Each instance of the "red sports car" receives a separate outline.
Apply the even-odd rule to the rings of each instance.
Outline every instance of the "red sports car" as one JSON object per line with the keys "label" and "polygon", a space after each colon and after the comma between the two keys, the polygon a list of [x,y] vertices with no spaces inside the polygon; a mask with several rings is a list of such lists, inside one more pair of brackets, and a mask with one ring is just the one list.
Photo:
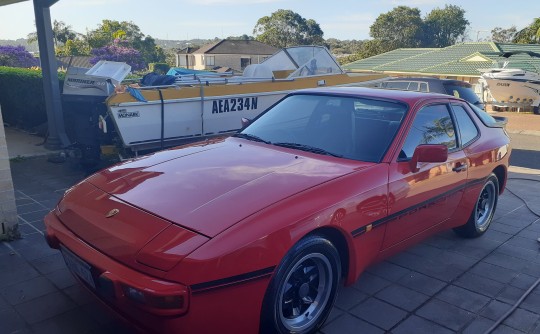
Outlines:
{"label": "red sports car", "polygon": [[446,95],[359,88],[325,88],[292,92],[232,137],[201,142],[135,159],[101,171],[69,189],[54,210],[46,216],[46,237],[51,247],[60,249],[68,266],[79,280],[108,306],[137,327],[161,333],[312,333],[321,326],[332,308],[339,284],[353,284],[365,268],[441,230],[451,228],[464,237],[478,237],[488,229],[500,195],[505,186],[510,153],[509,138],[504,129],[505,120],[494,118],[463,100]]}

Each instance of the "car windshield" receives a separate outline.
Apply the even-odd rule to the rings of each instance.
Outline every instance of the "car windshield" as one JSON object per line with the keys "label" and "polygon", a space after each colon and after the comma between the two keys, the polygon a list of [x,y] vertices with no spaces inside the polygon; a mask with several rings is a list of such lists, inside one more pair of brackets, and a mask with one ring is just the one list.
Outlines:
{"label": "car windshield", "polygon": [[302,94],[295,94],[287,97],[270,109],[237,135],[242,138],[319,154],[328,155],[369,162],[379,162],[383,157],[403,121],[407,108],[405,104],[395,101],[382,101],[373,99],[328,95]]}
{"label": "car windshield", "polygon": [[475,94],[473,89],[469,87],[457,84],[453,84],[445,83],[444,86],[446,90],[448,95],[452,95],[456,97],[461,98],[475,105],[480,105],[482,104],[478,96]]}

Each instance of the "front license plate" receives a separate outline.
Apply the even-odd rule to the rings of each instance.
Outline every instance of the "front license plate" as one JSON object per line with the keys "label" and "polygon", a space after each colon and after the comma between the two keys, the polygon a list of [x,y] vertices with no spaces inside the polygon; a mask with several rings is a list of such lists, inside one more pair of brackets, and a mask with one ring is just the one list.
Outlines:
{"label": "front license plate", "polygon": [[91,266],[83,260],[73,253],[64,247],[62,245],[60,249],[63,256],[67,266],[70,270],[84,281],[90,285],[95,290],[95,285],[93,277],[91,273]]}

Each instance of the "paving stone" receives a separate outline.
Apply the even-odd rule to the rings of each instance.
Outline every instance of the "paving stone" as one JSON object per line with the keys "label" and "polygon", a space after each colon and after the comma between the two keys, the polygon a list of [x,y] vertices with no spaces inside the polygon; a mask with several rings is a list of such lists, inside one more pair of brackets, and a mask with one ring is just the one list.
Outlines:
{"label": "paving stone", "polygon": [[515,287],[526,290],[534,284],[538,279],[537,277],[531,276],[524,273],[521,273],[515,277],[509,284]]}
{"label": "paving stone", "polygon": [[509,240],[505,245],[511,247],[515,247],[524,248],[538,253],[538,242],[536,237],[538,237],[537,233],[530,230],[527,228],[522,231],[516,236]]}
{"label": "paving stone", "polygon": [[[516,238],[512,238],[506,243],[497,249],[496,253],[500,253],[512,257],[524,260],[531,261],[535,260],[538,256],[538,242],[534,239],[536,249],[532,250],[521,246],[515,245],[509,243]],[[531,244],[534,241],[530,240]]]}
{"label": "paving stone", "polygon": [[465,310],[475,313],[482,309],[486,305],[490,302],[490,298],[468,290],[452,285],[447,287],[437,294],[436,298],[458,307]]}
{"label": "paving stone", "polygon": [[78,305],[85,305],[96,301],[96,297],[90,293],[87,289],[79,284],[75,284],[64,289],[62,291],[67,295]]}
{"label": "paving stone", "polygon": [[411,272],[411,273],[403,277],[399,280],[399,284],[425,294],[429,296],[432,296],[440,290],[447,285],[441,281],[416,272]]}
{"label": "paving stone", "polygon": [[392,334],[408,334],[412,333],[419,334],[450,334],[454,332],[435,323],[419,317],[413,315],[398,325],[396,328],[392,329]]}
{"label": "paving stone", "polygon": [[502,323],[510,327],[518,330],[527,333],[532,330],[537,322],[540,318],[540,315],[531,312],[523,309],[518,308]]}
{"label": "paving stone", "polygon": [[462,240],[461,238],[457,238],[454,232],[450,231],[444,231],[424,241],[423,242],[423,243],[428,244],[437,248],[444,250],[452,249],[454,246],[456,242],[456,240]]}
{"label": "paving stone", "polygon": [[40,274],[32,267],[26,263],[21,263],[21,264],[0,270],[0,288],[6,287],[28,279],[38,277]]}
{"label": "paving stone", "polygon": [[[51,255],[58,254],[59,251],[55,249],[52,249],[47,246],[43,245],[34,245],[36,246],[31,246],[23,247],[17,250],[26,260],[30,261],[47,257]],[[42,234],[40,238],[43,238]]]}
{"label": "paving stone", "polygon": [[69,311],[65,313],[35,324],[32,326],[34,333],[45,334],[72,333],[86,333],[99,327],[99,324],[81,310],[76,308],[75,310]]}
{"label": "paving stone", "polygon": [[369,295],[372,295],[379,291],[392,283],[387,280],[382,278],[371,274],[365,271],[360,277],[354,284],[353,286],[357,289]]}
{"label": "paving stone", "polygon": [[417,311],[416,314],[424,318],[456,331],[464,327],[474,319],[474,315],[471,313],[455,306],[435,299],[433,299]]}
{"label": "paving stone", "polygon": [[30,262],[39,272],[43,274],[47,274],[66,267],[64,260],[60,252],[57,251],[53,254]]}
{"label": "paving stone", "polygon": [[28,223],[22,223],[24,224],[19,223],[19,225],[18,229],[22,236],[25,237],[29,235],[39,233],[39,231],[32,225]]}
{"label": "paving stone", "polygon": [[501,302],[496,300],[492,300],[480,313],[482,316],[490,319],[496,321],[508,311],[511,307],[511,305],[506,303]]}
{"label": "paving stone", "polygon": [[46,208],[41,205],[41,204],[37,202],[32,201],[29,203],[27,203],[23,205],[17,205],[17,214],[22,216],[22,215],[38,211],[42,211],[46,209]]}
{"label": "paving stone", "polygon": [[426,243],[421,243],[407,249],[406,252],[417,255],[424,258],[431,260],[434,260],[438,258],[442,252],[443,251],[439,248]]}
{"label": "paving stone", "polygon": [[19,330],[23,331],[26,327],[24,320],[15,310],[11,308],[5,309],[0,309],[0,328],[3,333],[18,333]]}
{"label": "paving stone", "polygon": [[504,284],[493,280],[470,273],[466,273],[453,283],[456,285],[471,291],[475,291],[476,292],[484,295],[493,298],[500,293],[504,287]]}
{"label": "paving stone", "polygon": [[505,325],[500,325],[491,333],[496,334],[523,334],[523,332],[519,331]]}
{"label": "paving stone", "polygon": [[489,239],[498,243],[501,244],[506,241],[510,239],[513,235],[514,234],[507,233],[500,231],[496,230],[492,227],[490,227],[490,229],[481,237]]}
{"label": "paving stone", "polygon": [[342,289],[338,294],[335,304],[338,307],[344,310],[348,310],[356,305],[360,303],[368,297],[368,295],[352,287],[342,288]]}
{"label": "paving stone", "polygon": [[42,208],[42,210],[37,211],[24,214],[20,214],[19,216],[26,221],[30,223],[38,221],[42,221],[44,217],[50,210],[45,208]]}
{"label": "paving stone", "polygon": [[479,317],[475,319],[463,330],[462,334],[472,334],[485,333],[485,331],[492,327],[492,325],[496,322],[492,320],[483,317]]}
{"label": "paving stone", "polygon": [[453,247],[451,250],[466,256],[471,257],[475,259],[481,259],[489,254],[498,247],[500,246],[501,242],[492,240],[487,238],[477,238],[473,239],[463,239],[459,242],[455,242]]}
{"label": "paving stone", "polygon": [[464,271],[475,263],[475,259],[473,259],[454,252],[444,251],[439,254],[438,259],[427,259],[411,253],[402,253],[389,260],[394,263],[421,273],[431,277],[433,277],[443,281],[450,282],[463,273]]}
{"label": "paving stone", "polygon": [[34,324],[59,315],[66,312],[71,309],[73,309],[77,306],[67,297],[59,292],[54,292],[14,306],[19,314],[30,324]]}
{"label": "paving stone", "polygon": [[341,316],[345,314],[345,312],[335,307],[333,307],[325,322],[325,324],[328,324]]}
{"label": "paving stone", "polygon": [[423,294],[408,288],[404,287],[400,285],[391,285],[383,290],[376,294],[376,297],[388,303],[408,311],[412,311],[417,308],[429,299],[429,297]]}
{"label": "paving stone", "polygon": [[[533,292],[528,296],[527,296],[520,306],[520,307],[530,311],[537,314],[540,314],[540,293],[534,292]],[[537,291],[539,290],[534,290]]]}
{"label": "paving stone", "polygon": [[18,251],[20,249],[35,246],[46,246],[46,243],[43,235],[39,235],[31,234],[33,235],[26,236],[23,238],[12,241],[9,244],[12,248]]}
{"label": "paving stone", "polygon": [[390,329],[406,317],[407,313],[404,311],[387,303],[381,301],[374,298],[370,298],[353,308],[350,312],[354,315],[366,321],[386,330]]}
{"label": "paving stone", "polygon": [[383,278],[391,282],[395,282],[410,272],[410,270],[397,265],[387,261],[385,261],[377,264],[368,268],[367,272]]}
{"label": "paving stone", "polygon": [[0,290],[0,293],[2,296],[9,304],[14,305],[20,304],[56,291],[56,287],[48,280],[44,277],[40,276],[32,279],[27,280],[5,287]]}
{"label": "paving stone", "polygon": [[356,333],[365,333],[380,334],[384,333],[384,331],[368,323],[349,314],[346,314],[329,323],[322,328],[321,332],[325,334],[333,334]]}
{"label": "paving stone", "polygon": [[501,220],[498,221],[498,224],[494,224],[490,227],[490,231],[485,235],[487,236],[489,232],[492,230],[504,233],[509,235],[512,236],[518,233],[523,229],[515,226],[511,226],[506,224],[507,216],[505,216],[504,221],[506,223],[501,223]]}
{"label": "paving stone", "polygon": [[498,251],[496,251],[485,258],[483,261],[489,263],[502,267],[516,271],[520,271],[528,265],[529,261],[514,257],[503,253]]}
{"label": "paving stone", "polygon": [[515,279],[519,274],[519,272],[511,269],[505,268],[485,262],[480,262],[468,271],[468,272],[482,277],[491,279],[496,281],[502,283],[506,284]]}
{"label": "paving stone", "polygon": [[62,289],[63,289],[78,283],[71,273],[67,268],[64,269],[60,269],[45,275],[57,288]]}
{"label": "paving stone", "polygon": [[496,299],[502,302],[513,305],[513,304],[517,302],[525,292],[526,290],[521,289],[508,285],[502,291],[497,297]]}

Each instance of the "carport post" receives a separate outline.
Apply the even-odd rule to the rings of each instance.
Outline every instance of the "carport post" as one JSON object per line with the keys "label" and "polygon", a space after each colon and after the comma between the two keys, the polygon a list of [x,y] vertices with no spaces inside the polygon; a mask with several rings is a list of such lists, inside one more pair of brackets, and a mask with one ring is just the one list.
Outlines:
{"label": "carport post", "polygon": [[33,0],[41,64],[43,79],[45,101],[48,123],[48,136],[44,147],[50,149],[58,149],[68,146],[70,143],[65,131],[58,77],[57,71],[58,69],[55,53],[53,39],[53,32],[51,23],[50,8],[54,4],[59,0]]}

